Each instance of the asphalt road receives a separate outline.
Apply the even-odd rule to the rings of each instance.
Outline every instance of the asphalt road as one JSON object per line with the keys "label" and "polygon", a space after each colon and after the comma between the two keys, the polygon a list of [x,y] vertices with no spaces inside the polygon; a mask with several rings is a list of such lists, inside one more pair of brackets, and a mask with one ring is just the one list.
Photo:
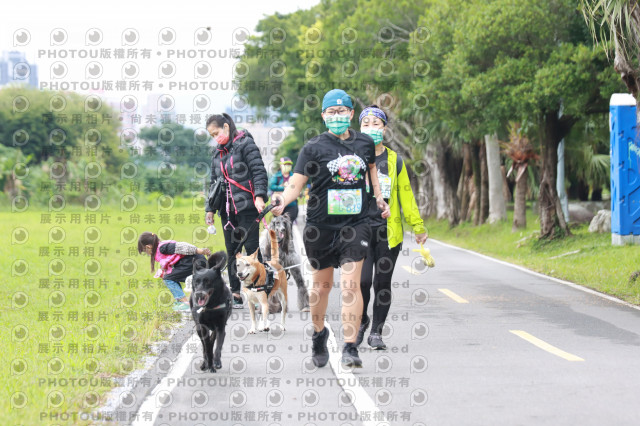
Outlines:
{"label": "asphalt road", "polygon": [[[309,362],[311,325],[309,315],[296,310],[293,285],[289,285],[290,309],[284,332],[275,325],[270,332],[248,336],[248,309],[235,310],[229,322],[222,358],[223,368],[215,373],[200,373],[201,346],[188,318],[169,346],[179,348],[160,357],[163,366],[150,369],[147,385],[138,387],[125,397],[128,407],[121,407],[122,424],[135,413],[137,420],[132,424],[179,425],[216,424],[331,425],[422,425],[638,425],[640,421],[640,310],[632,307],[484,257],[432,241],[428,242],[437,267],[426,270],[412,249],[418,247],[407,237],[395,270],[392,306],[384,335],[387,351],[360,350],[364,368],[351,372],[338,368],[342,340],[339,334],[339,290],[332,290],[327,319],[335,334],[331,364],[318,370]],[[271,320],[278,323],[280,313]]]}

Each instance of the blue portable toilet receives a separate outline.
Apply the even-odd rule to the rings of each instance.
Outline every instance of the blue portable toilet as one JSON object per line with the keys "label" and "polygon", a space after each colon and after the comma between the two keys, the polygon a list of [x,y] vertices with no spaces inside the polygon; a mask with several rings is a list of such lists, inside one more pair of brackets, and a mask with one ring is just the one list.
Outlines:
{"label": "blue portable toilet", "polygon": [[631,94],[612,94],[610,101],[610,139],[611,217],[612,244],[619,245],[632,243],[636,244],[640,243],[640,139],[637,134],[636,101]]}

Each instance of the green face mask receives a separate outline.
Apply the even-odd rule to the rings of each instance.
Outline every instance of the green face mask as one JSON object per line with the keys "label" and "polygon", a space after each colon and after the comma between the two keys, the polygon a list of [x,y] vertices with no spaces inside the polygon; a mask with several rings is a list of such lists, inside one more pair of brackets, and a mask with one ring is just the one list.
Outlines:
{"label": "green face mask", "polygon": [[373,128],[369,128],[362,131],[362,133],[369,135],[373,140],[375,145],[377,145],[381,143],[383,139],[383,130],[381,129]]}
{"label": "green face mask", "polygon": [[339,115],[335,114],[337,115],[330,116],[325,119],[325,123],[328,129],[336,135],[340,135],[346,132],[349,126],[350,122],[350,114],[344,115]]}

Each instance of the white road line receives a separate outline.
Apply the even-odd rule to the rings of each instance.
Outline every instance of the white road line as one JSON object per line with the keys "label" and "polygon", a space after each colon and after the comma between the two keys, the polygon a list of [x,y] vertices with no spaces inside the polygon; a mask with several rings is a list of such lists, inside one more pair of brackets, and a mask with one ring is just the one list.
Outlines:
{"label": "white road line", "polygon": [[[170,371],[152,391],[147,396],[140,407],[137,412],[138,418],[132,424],[132,426],[147,425],[153,425],[157,418],[158,413],[163,408],[156,401],[157,397],[160,392],[171,392],[174,388],[178,380],[184,376],[195,355],[194,353],[189,354],[187,351],[187,345],[193,343],[192,339],[195,334],[194,332],[187,340],[182,347]],[[146,416],[146,413],[151,413],[151,416]]]}
{"label": "white road line", "polygon": [[469,253],[488,260],[517,269],[535,276],[553,281],[573,288],[608,300],[640,311],[640,306],[637,306],[620,299],[574,283],[539,273],[518,265],[517,265],[466,249],[462,248],[430,238],[428,240],[446,247]]}
{"label": "white road line", "polygon": [[[371,418],[384,419],[384,415],[364,389],[359,383],[358,379],[347,369],[341,367],[341,351],[338,345],[333,331],[329,323],[325,321],[325,325],[329,332],[328,345],[330,356],[330,364],[338,382],[342,381],[341,386],[344,391],[349,394],[352,400],[352,404],[358,413],[366,412],[370,414]],[[366,426],[376,426],[385,420],[377,420],[375,421],[361,421]]]}
{"label": "white road line", "polygon": [[[371,418],[384,419],[384,415],[364,389],[359,383],[358,379],[354,376],[350,370],[346,369],[341,366],[341,352],[330,324],[325,321],[325,325],[329,332],[329,336],[327,344],[330,355],[330,364],[335,375],[340,385],[344,391],[352,396],[352,404],[358,413],[364,412],[371,413]],[[303,243],[301,235],[297,227],[293,229],[295,241],[300,253],[302,253]],[[375,421],[363,421],[364,426],[375,426],[380,424],[384,420],[377,420]],[[312,283],[309,276],[305,274],[304,278],[308,289],[312,288]],[[306,255],[300,255],[303,262],[307,261]]]}

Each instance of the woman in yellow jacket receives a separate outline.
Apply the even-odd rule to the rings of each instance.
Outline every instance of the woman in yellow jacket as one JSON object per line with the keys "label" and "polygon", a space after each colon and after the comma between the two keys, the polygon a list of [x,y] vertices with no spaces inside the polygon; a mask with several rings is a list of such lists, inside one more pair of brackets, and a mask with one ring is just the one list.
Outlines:
{"label": "woman in yellow jacket", "polygon": [[[381,334],[391,303],[391,282],[396,260],[402,248],[403,234],[401,213],[401,207],[405,219],[415,234],[417,243],[424,243],[428,237],[414,197],[402,158],[395,152],[382,144],[387,123],[387,116],[376,104],[365,108],[359,117],[361,133],[369,135],[374,140],[378,180],[382,194],[390,209],[390,218],[383,219],[375,203],[370,203],[369,216],[372,231],[367,254],[363,266],[361,278],[361,289],[363,297],[363,315],[355,345],[361,344],[367,329],[371,324],[371,331],[367,341],[371,348],[379,350],[386,349]],[[372,322],[367,313],[372,285],[375,293],[373,308]],[[375,276],[373,272],[375,264]]]}

